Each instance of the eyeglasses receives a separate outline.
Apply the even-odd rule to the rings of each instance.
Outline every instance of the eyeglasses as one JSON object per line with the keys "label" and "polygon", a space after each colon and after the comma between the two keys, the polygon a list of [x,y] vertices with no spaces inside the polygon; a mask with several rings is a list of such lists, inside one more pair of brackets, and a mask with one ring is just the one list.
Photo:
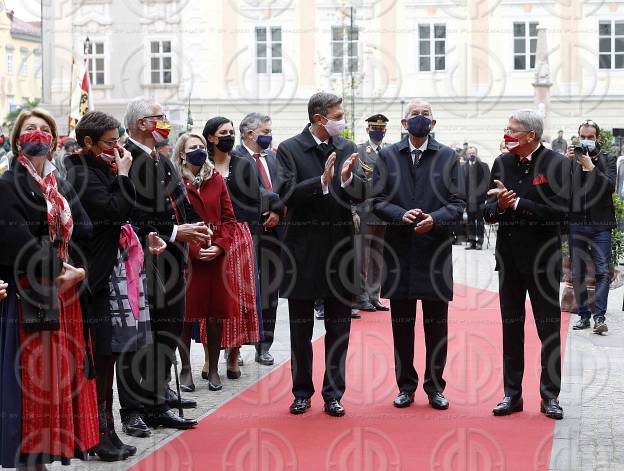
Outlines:
{"label": "eyeglasses", "polygon": [[510,135],[518,133],[527,133],[532,131],[530,130],[513,130],[509,128],[504,129],[504,135]]}
{"label": "eyeglasses", "polygon": [[100,140],[97,142],[102,142],[106,144],[107,146],[112,147],[116,145],[120,142],[120,138],[116,138],[118,139],[106,140]]}
{"label": "eyeglasses", "polygon": [[168,118],[166,114],[162,114],[160,115],[156,115],[144,116],[143,119],[153,119],[161,121],[168,121]]}

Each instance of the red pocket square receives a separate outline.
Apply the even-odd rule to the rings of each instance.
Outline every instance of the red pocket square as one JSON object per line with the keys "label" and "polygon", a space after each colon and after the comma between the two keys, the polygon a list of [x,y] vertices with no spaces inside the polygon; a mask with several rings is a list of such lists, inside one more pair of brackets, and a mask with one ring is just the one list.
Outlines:
{"label": "red pocket square", "polygon": [[535,176],[532,181],[532,185],[539,185],[543,184],[548,183],[548,178],[547,180],[546,176],[540,174],[540,175]]}

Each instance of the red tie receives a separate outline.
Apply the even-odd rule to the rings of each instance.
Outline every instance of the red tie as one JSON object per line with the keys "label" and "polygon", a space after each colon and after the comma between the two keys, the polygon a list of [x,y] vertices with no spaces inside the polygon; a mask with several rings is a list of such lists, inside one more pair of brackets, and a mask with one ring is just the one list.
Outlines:
{"label": "red tie", "polygon": [[255,153],[254,156],[257,165],[259,169],[263,184],[267,190],[272,191],[272,186],[270,181],[263,164],[262,163],[260,159],[261,155],[262,154]]}

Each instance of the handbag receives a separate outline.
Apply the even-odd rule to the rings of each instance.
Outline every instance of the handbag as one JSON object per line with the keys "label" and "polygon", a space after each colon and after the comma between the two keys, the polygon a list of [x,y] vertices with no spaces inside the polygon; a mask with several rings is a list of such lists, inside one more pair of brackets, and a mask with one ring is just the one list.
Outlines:
{"label": "handbag", "polygon": [[59,307],[58,292],[56,286],[44,286],[41,291],[28,287],[22,287],[18,289],[17,297],[21,310],[21,320],[25,333],[32,333],[46,331],[55,331],[60,329],[60,312]]}

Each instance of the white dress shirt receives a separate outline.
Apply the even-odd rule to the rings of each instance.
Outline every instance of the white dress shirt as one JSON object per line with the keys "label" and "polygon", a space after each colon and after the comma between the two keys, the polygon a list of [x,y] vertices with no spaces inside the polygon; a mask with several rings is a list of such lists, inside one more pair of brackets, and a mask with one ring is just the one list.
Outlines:
{"label": "white dress shirt", "polygon": [[[411,140],[411,138],[408,138],[410,153],[412,160],[412,164],[414,164],[415,160],[415,155],[414,157],[413,151],[417,149],[413,144]],[[428,145],[428,136],[427,138],[424,142],[418,149],[419,150],[421,154],[420,155],[422,156]]]}
{"label": "white dress shirt", "polygon": [[[321,181],[323,194],[325,195],[329,193],[329,185],[325,185],[323,181],[323,177],[321,174]],[[311,132],[311,133],[318,146],[322,143],[329,144],[328,140],[322,141],[315,135]],[[350,184],[353,178],[353,173],[352,173],[348,180],[341,183],[341,187],[344,188]]]}
{"label": "white dress shirt", "polygon": [[243,143],[243,147],[248,151],[254,160],[255,162],[255,156],[256,154],[260,154],[260,161],[263,166],[268,179],[270,184],[273,185],[267,161],[266,160],[266,152],[262,151],[258,153],[251,150],[247,145]]}

